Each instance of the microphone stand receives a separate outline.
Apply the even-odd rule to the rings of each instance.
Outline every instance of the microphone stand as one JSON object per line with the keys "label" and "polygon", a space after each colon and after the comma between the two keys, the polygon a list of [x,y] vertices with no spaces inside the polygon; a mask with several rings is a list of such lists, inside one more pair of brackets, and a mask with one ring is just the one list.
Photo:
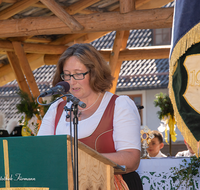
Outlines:
{"label": "microphone stand", "polygon": [[[74,161],[73,170],[74,174],[73,172],[74,182],[74,190],[78,190],[79,189],[78,182],[78,129],[77,131],[78,125],[78,103],[76,102],[74,102],[71,107],[73,112],[74,118],[73,117],[74,133]],[[64,109],[66,112],[71,110],[66,106],[65,105]],[[70,97],[68,97],[69,99],[70,101]],[[67,112],[67,116],[69,116],[68,114]]]}
{"label": "microphone stand", "polygon": [[77,190],[79,189],[78,184],[78,134],[77,130],[78,120],[78,104],[73,104],[73,112],[74,116],[73,120],[74,128],[74,164],[75,180],[74,189]]}
{"label": "microphone stand", "polygon": [[[85,106],[86,108],[86,104],[82,102],[77,98],[70,94],[66,94],[64,95],[56,100],[55,100],[51,103],[47,104],[43,104],[39,102],[39,97],[40,99],[41,95],[38,96],[37,101],[40,105],[49,105],[53,103],[59,99],[65,96],[66,96],[68,100],[73,102],[72,107],[74,109],[72,109],[74,117],[73,119],[74,131],[74,169],[73,167],[74,171],[74,190],[78,190],[79,189],[78,184],[78,134],[77,130],[78,122],[78,105],[84,108]],[[65,105],[64,109],[65,111],[69,111],[69,110]]]}
{"label": "microphone stand", "polygon": [[[72,105],[72,109],[74,117],[73,119],[74,131],[74,169],[73,167],[74,171],[74,190],[78,190],[79,189],[78,182],[78,129],[77,131],[78,125],[78,105],[81,103],[81,106],[83,102],[79,102],[81,101],[80,100],[73,96],[69,96],[71,95],[67,96],[67,98],[68,100],[73,102]],[[65,105],[64,109],[68,111],[69,111],[68,108],[67,109]],[[84,106],[86,106],[85,104]]]}

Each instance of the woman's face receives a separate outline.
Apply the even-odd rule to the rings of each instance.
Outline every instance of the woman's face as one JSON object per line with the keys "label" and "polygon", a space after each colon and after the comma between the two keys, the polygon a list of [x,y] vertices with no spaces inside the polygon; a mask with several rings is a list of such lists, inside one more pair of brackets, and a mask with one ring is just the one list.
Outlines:
{"label": "woman's face", "polygon": [[[72,76],[70,80],[66,81],[67,82],[70,84],[70,92],[76,97],[80,99],[82,99],[86,98],[93,92],[89,84],[89,78],[90,80],[89,74],[90,73],[86,74],[84,79],[80,80],[75,80]],[[84,73],[88,71],[88,68],[81,62],[80,61],[77,57],[73,56],[66,60],[64,64],[63,69],[64,74],[71,74],[69,75]]]}

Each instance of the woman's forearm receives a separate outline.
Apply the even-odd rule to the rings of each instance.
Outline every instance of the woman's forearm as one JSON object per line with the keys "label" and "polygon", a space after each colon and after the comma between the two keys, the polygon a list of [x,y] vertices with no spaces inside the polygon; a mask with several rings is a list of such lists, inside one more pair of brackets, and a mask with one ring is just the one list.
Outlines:
{"label": "woman's forearm", "polygon": [[128,173],[134,171],[138,168],[140,161],[140,151],[136,149],[125,149],[127,150],[122,150],[117,152],[111,153],[103,153],[102,155],[106,157],[116,163],[120,165],[122,165],[126,166],[126,172]]}

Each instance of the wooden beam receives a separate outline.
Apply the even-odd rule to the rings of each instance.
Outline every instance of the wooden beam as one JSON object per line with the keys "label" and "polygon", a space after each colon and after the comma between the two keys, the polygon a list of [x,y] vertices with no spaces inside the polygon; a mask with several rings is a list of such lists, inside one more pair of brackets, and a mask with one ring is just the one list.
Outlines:
{"label": "wooden beam", "polygon": [[83,29],[84,27],[75,19],[70,15],[57,3],[53,0],[39,0],[48,7],[59,19],[69,27],[72,31],[76,30],[79,31]]}
{"label": "wooden beam", "polygon": [[118,59],[119,57],[120,49],[121,49],[125,31],[117,31],[116,33],[115,42],[114,40],[113,50],[110,56],[109,65],[110,63],[111,73],[114,78],[113,85],[111,89],[110,90],[111,93],[115,93],[116,89],[117,82],[119,75],[120,69],[117,69],[121,67],[121,63]]}
{"label": "wooden beam", "polygon": [[[85,27],[82,31],[84,33],[96,32],[120,30],[143,29],[166,28],[172,27],[173,14],[174,8],[158,8],[160,9],[143,10],[133,11],[129,13],[125,14],[121,14],[117,12],[103,13],[88,15],[78,15],[74,17],[79,23]],[[73,31],[55,16],[45,17],[29,18],[0,21],[0,37],[11,37],[22,36],[39,35],[62,34],[78,33],[78,31]]]}
{"label": "wooden beam", "polygon": [[124,34],[124,31],[118,31],[117,30],[116,35],[114,42],[113,49],[110,56],[109,63],[111,69],[111,73],[114,77],[114,74],[116,66],[118,60],[119,54],[121,47]]}
{"label": "wooden beam", "polygon": [[32,97],[31,92],[30,93],[29,87],[24,76],[23,71],[22,71],[17,57],[14,52],[6,52],[8,58],[11,66],[15,75],[16,79],[21,90],[25,92],[30,96],[28,97]]}
{"label": "wooden beam", "polygon": [[[121,61],[150,59],[165,59],[169,58],[170,46],[160,46],[158,47],[152,47],[128,49],[125,50],[120,52],[118,60]],[[28,61],[30,64],[31,70],[34,70],[45,64],[46,65],[56,65],[61,54],[57,55],[45,55],[44,57],[39,54],[28,54],[27,57]],[[2,86],[11,81],[15,79],[15,76],[10,65],[6,65],[0,68],[0,86]],[[109,61],[111,50],[106,50],[108,51],[99,51],[102,55],[106,61]]]}
{"label": "wooden beam", "polygon": [[40,93],[36,82],[31,69],[27,59],[21,43],[16,41],[17,42],[12,42],[15,52],[18,58],[19,62],[24,74],[25,74],[27,80],[30,88],[32,92],[33,96],[34,97],[38,97]]}
{"label": "wooden beam", "polygon": [[[67,48],[67,46],[63,46],[62,44],[62,46],[56,45],[58,46],[52,45],[41,44],[27,43],[22,43],[24,50],[27,53],[31,53],[48,54],[62,54]],[[11,42],[7,41],[0,40],[0,51],[14,51],[14,50],[13,46]]]}
{"label": "wooden beam", "polygon": [[[122,61],[118,61],[120,50],[124,50],[126,48],[127,42],[129,35],[129,30],[127,31],[123,31],[122,39],[120,41],[116,39],[118,43],[120,43],[118,49],[116,53],[119,55],[115,56],[116,58],[115,60],[110,59],[110,61],[112,60],[113,62],[114,63],[110,62],[110,64],[114,65],[114,68],[111,67],[111,72],[113,76],[116,79],[114,79],[112,88],[110,90],[111,93],[115,93],[117,85],[117,83],[121,67]],[[120,0],[120,12],[121,14],[125,14],[134,10],[135,10],[135,1],[133,0]],[[117,35],[119,35],[119,31],[117,31],[116,33],[116,37],[117,39]],[[113,51],[114,49],[114,47],[116,46],[113,46]],[[115,45],[115,41],[114,44]],[[111,56],[110,58],[112,58]],[[112,57],[112,54],[111,55]],[[113,69],[115,70],[112,70]]]}
{"label": "wooden beam", "polygon": [[124,36],[123,36],[121,50],[122,50],[126,49],[127,43],[130,33],[129,29],[128,31],[124,31]]}
{"label": "wooden beam", "polygon": [[[162,47],[163,46],[158,47],[158,46],[156,47],[148,47],[138,48],[128,49],[121,51],[120,51],[118,60],[121,61],[137,60],[150,59],[164,59],[169,58],[170,46],[166,46]],[[110,57],[110,52],[112,51],[99,51],[102,55],[104,58],[104,59],[108,61]]]}
{"label": "wooden beam", "polygon": [[148,9],[153,9],[155,8],[162,7],[167,4],[173,1],[171,0],[158,0],[160,1],[156,0],[138,0],[140,1],[136,1],[136,8],[137,10]]}
{"label": "wooden beam", "polygon": [[[149,59],[165,59],[169,58],[170,46],[166,46],[162,47],[163,46],[159,46],[155,47],[146,47],[140,48],[128,49],[121,51],[120,51],[118,59],[120,61],[138,60]],[[53,65],[57,64],[60,55],[45,55],[44,57],[44,61],[45,65]],[[99,51],[106,61],[109,61],[111,53],[111,50],[101,50],[103,51]]]}
{"label": "wooden beam", "polygon": [[9,18],[23,10],[32,5],[38,2],[40,0],[22,0],[20,1],[19,1],[15,3],[9,7],[5,9],[0,12],[0,20],[4,20]]}
{"label": "wooden beam", "polygon": [[[0,86],[2,86],[6,84],[11,81],[16,79],[15,75],[12,69],[10,64],[8,64],[0,68]],[[26,55],[32,71],[42,66],[43,64],[44,66],[44,56],[40,54],[30,54]]]}
{"label": "wooden beam", "polygon": [[[117,60],[115,65],[115,69],[113,73],[113,75],[115,79],[114,79],[112,88],[110,90],[111,93],[115,93],[117,86],[117,82],[119,77],[120,69],[121,71],[121,66],[123,61],[119,59],[120,53],[121,52],[123,51],[120,51],[118,56],[118,60]],[[119,50],[123,50],[126,49],[128,39],[130,32],[131,31],[124,31],[124,33],[121,43],[121,49]]]}

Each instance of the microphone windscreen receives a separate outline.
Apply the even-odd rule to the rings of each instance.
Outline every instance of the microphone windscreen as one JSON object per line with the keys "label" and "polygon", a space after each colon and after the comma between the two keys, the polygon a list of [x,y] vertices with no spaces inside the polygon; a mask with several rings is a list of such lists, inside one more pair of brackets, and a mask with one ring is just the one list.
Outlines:
{"label": "microphone windscreen", "polygon": [[64,81],[60,81],[62,82],[59,82],[55,85],[58,86],[59,85],[64,87],[65,93],[67,93],[69,91],[70,87],[69,83]]}

